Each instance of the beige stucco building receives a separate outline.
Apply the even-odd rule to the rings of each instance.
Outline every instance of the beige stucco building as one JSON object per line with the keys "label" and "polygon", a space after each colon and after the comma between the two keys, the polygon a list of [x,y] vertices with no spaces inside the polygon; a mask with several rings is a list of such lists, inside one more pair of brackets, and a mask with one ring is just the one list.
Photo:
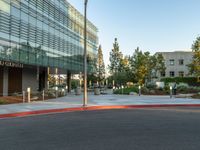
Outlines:
{"label": "beige stucco building", "polygon": [[190,75],[189,74],[189,70],[187,66],[187,65],[191,63],[193,55],[192,51],[177,51],[173,52],[158,52],[155,54],[162,54],[164,58],[165,62],[166,69],[165,72],[161,72],[156,75],[160,78],[167,77],[183,77],[192,76]]}

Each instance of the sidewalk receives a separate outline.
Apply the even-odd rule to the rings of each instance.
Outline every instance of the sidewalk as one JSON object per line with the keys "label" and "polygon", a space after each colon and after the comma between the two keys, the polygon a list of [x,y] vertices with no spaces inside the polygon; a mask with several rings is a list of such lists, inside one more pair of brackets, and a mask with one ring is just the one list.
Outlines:
{"label": "sidewalk", "polygon": [[80,96],[70,95],[61,98],[48,100],[46,101],[36,102],[17,104],[4,105],[0,105],[0,118],[10,117],[23,116],[36,114],[53,113],[57,112],[76,111],[90,110],[101,109],[124,108],[149,107],[153,107],[186,106],[200,106],[200,100],[198,99],[182,98],[172,98],[171,100],[169,96],[144,96],[120,95],[103,95],[97,96],[90,94],[88,96],[88,106],[85,108],[82,107],[83,96],[81,94]]}

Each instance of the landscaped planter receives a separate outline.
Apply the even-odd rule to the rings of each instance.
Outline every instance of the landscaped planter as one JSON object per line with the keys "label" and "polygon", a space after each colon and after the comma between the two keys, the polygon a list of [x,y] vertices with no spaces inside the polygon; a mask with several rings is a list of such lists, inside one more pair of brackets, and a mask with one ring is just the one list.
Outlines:
{"label": "landscaped planter", "polygon": [[81,93],[81,88],[76,88],[75,90],[75,94],[78,95],[82,94]]}
{"label": "landscaped planter", "polygon": [[100,95],[100,89],[99,88],[95,88],[94,91],[94,95]]}

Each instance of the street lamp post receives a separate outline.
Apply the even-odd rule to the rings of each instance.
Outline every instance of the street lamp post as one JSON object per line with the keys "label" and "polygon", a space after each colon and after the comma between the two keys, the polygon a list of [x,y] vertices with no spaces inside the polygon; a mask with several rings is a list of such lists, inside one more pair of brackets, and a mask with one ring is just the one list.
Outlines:
{"label": "street lamp post", "polygon": [[85,0],[84,5],[84,92],[83,105],[84,107],[87,106],[87,100],[88,102],[87,93],[87,6],[88,0]]}

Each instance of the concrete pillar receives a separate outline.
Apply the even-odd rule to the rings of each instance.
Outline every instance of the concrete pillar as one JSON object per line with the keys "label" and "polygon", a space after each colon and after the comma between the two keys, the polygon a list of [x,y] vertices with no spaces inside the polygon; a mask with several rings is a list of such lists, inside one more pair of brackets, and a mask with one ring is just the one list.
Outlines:
{"label": "concrete pillar", "polygon": [[56,86],[58,86],[58,68],[55,68],[55,74]]}
{"label": "concrete pillar", "polygon": [[49,69],[47,68],[45,68],[45,87],[43,88],[48,89],[49,89],[49,84],[48,80],[49,74]]}
{"label": "concrete pillar", "polygon": [[71,72],[68,72],[67,75],[67,83],[68,89],[68,93],[71,93]]}
{"label": "concrete pillar", "polygon": [[4,67],[3,74],[3,96],[8,96],[8,68],[6,67]]}
{"label": "concrete pillar", "polygon": [[40,69],[38,65],[36,68],[36,72],[37,76],[36,74],[37,78],[37,91],[41,90],[40,89],[40,82],[39,77]]}
{"label": "concrete pillar", "polygon": [[46,86],[48,90],[49,88],[49,80],[50,72],[50,68],[48,66],[47,71],[47,76],[46,80],[47,86]]}

